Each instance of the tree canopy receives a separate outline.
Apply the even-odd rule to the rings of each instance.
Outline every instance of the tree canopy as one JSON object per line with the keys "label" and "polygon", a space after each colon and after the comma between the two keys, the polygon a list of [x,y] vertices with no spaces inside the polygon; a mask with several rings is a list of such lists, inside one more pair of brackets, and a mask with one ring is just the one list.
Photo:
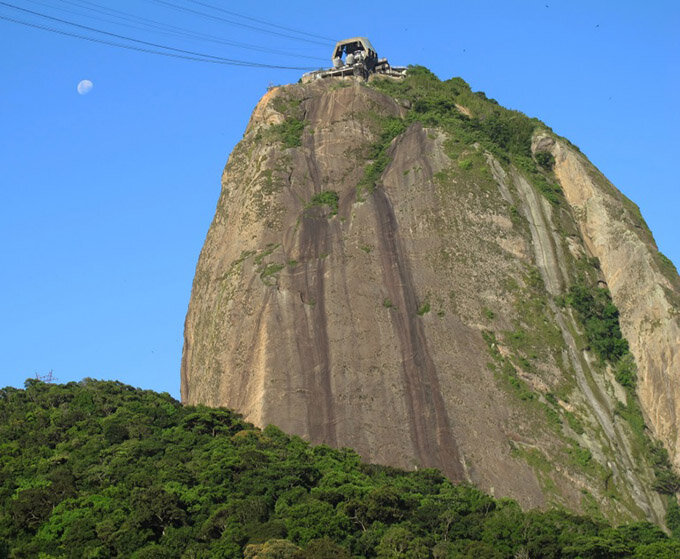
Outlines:
{"label": "tree canopy", "polygon": [[365,464],[353,450],[313,446],[270,425],[260,431],[229,410],[183,405],[168,395],[137,389],[120,383],[89,380],[61,385],[28,380],[25,389],[0,389],[0,558],[94,558],[117,557],[150,558],[282,558],[367,557],[390,558],[531,558],[677,557],[679,544],[650,523],[638,523],[616,527],[562,510],[524,512],[513,500],[491,498],[470,485],[454,485],[433,469],[405,472],[394,468]]}

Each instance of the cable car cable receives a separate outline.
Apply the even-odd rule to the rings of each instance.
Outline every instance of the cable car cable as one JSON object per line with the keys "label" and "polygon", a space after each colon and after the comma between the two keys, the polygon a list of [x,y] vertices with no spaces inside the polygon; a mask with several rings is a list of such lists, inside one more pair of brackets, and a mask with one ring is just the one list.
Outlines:
{"label": "cable car cable", "polygon": [[269,65],[261,65],[254,63],[223,62],[219,60],[179,55],[177,54],[138,47],[78,34],[35,23],[28,22],[5,16],[0,15],[0,20],[3,20],[22,25],[63,35],[88,41],[131,50],[182,59],[220,64],[242,66],[263,66],[269,68],[274,68],[291,69],[286,67]]}
{"label": "cable car cable", "polygon": [[[266,64],[222,57],[176,48],[152,42],[144,41],[82,25],[57,18],[0,1],[0,5],[8,7],[79,28],[110,36],[116,38],[158,48],[165,49],[174,53],[181,53],[176,57],[194,60],[210,61],[218,63],[256,67],[298,70],[305,70],[316,69],[312,67],[298,67]],[[111,42],[107,42],[97,39],[81,35],[72,34],[37,24],[33,24],[11,18],[0,16],[0,18],[5,20],[55,32],[65,35],[77,36],[78,38],[111,44]],[[140,48],[136,48],[132,50],[142,50],[145,52],[152,52],[148,49],[144,50]],[[116,46],[121,46],[120,42],[113,45]],[[157,54],[163,51],[152,51]]]}
{"label": "cable car cable", "polygon": [[315,44],[326,46],[329,44],[328,43],[310,39],[306,39],[301,37],[296,37],[292,35],[265,29],[252,25],[238,22],[219,16],[210,14],[179,5],[163,0],[147,0],[155,3],[170,7],[177,10],[183,11],[201,16],[205,18],[214,20],[245,28],[254,30],[259,32],[266,33],[285,38]]}
{"label": "cable car cable", "polygon": [[[70,0],[59,0],[60,2],[97,13],[132,22],[136,22],[165,34],[174,34],[175,36],[206,41],[238,48],[289,57],[302,58],[312,60],[325,61],[325,58],[318,57],[280,50],[226,39],[213,35],[203,33],[160,22],[83,0],[79,2]],[[105,22],[137,29],[142,29],[135,25],[118,22],[83,14],[43,3],[36,0],[28,0],[32,3],[65,11],[74,14]]]}
{"label": "cable car cable", "polygon": [[271,26],[276,28],[311,37],[334,43],[338,40],[327,37],[302,31],[272,23],[267,21],[245,15],[229,10],[198,0],[186,0],[192,3],[201,5],[212,9],[218,11],[239,17],[255,22]]}

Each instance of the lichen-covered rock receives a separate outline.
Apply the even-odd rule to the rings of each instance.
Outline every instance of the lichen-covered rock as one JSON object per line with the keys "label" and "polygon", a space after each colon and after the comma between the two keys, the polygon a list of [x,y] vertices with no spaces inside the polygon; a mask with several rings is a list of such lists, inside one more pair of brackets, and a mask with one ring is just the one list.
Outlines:
{"label": "lichen-covered rock", "polygon": [[[650,235],[629,215],[632,207],[582,156],[547,132],[534,136],[534,151],[551,152],[567,202],[551,205],[536,186],[536,177],[478,144],[456,137],[455,130],[402,121],[410,104],[353,80],[323,80],[273,89],[258,103],[244,136],[227,163],[216,213],[198,262],[186,323],[181,376],[183,402],[231,407],[259,426],[271,423],[314,442],[353,447],[367,460],[406,468],[437,467],[454,480],[469,481],[498,496],[512,496],[529,508],[560,504],[575,510],[598,510],[612,519],[648,518],[662,523],[665,504],[652,487],[653,475],[628,424],[616,412],[625,396],[609,369],[588,352],[580,323],[562,299],[579,274],[601,275],[621,309],[622,327],[640,367],[640,397],[656,433],[674,450],[677,438],[673,379],[680,373],[678,348],[677,283],[661,274]],[[595,255],[601,261],[601,272],[582,269]],[[474,115],[474,109],[457,104],[462,119]]]}

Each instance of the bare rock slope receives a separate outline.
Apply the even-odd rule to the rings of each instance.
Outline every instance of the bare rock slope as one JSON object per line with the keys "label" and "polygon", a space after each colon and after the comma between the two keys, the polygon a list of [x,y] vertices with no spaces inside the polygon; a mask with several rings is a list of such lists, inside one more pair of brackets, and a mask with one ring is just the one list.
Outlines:
{"label": "bare rock slope", "polygon": [[[572,285],[609,286],[638,368],[637,391],[646,423],[677,462],[680,353],[677,273],[658,251],[638,212],[577,150],[539,124],[471,93],[462,80],[446,82],[453,100],[414,100],[414,90],[440,87],[427,74],[406,85],[333,80],[274,88],[258,103],[244,136],[227,161],[216,213],[199,259],[186,321],[181,377],[184,403],[231,407],[259,426],[271,423],[314,442],[355,448],[366,460],[407,468],[437,467],[454,480],[467,480],[498,496],[512,496],[526,506],[563,505],[574,510],[600,511],[612,519],[646,518],[662,523],[665,502],[653,488],[655,473],[648,456],[654,443],[635,424],[636,391],[615,381],[616,365],[603,359],[590,348],[583,321],[568,303]],[[494,135],[493,118],[512,132],[514,119],[527,129],[524,148]]]}

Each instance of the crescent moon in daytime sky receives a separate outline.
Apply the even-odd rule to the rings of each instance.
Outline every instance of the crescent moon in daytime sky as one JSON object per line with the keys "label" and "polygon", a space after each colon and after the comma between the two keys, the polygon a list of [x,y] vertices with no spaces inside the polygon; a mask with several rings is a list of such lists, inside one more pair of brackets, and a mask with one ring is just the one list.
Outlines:
{"label": "crescent moon in daytime sky", "polygon": [[81,95],[85,95],[90,92],[90,91],[93,87],[93,82],[90,82],[92,81],[85,79],[87,80],[82,80],[78,83],[77,88],[78,93]]}

